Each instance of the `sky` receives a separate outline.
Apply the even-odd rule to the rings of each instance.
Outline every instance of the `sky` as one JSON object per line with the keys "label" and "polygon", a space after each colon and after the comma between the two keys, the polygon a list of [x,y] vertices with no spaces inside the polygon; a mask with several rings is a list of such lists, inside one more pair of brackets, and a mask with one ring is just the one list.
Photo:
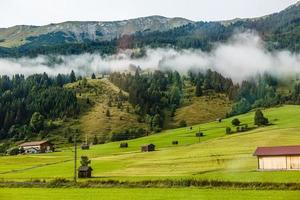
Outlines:
{"label": "sky", "polygon": [[196,21],[207,21],[226,20],[236,18],[242,18],[257,17],[277,12],[297,2],[297,0],[209,0],[0,0],[0,27],[8,27],[16,25],[45,25],[51,23],[57,23],[65,21],[111,21],[128,19],[154,15],[160,15],[168,17],[182,17]]}

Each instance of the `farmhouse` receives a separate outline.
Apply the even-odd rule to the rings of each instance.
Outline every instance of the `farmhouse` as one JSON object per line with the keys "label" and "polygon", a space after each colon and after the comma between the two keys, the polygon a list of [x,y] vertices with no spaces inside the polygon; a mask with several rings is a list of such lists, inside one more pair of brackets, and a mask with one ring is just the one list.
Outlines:
{"label": "farmhouse", "polygon": [[36,141],[23,143],[19,145],[19,148],[25,153],[43,153],[50,152],[54,151],[54,145],[48,141],[47,140],[44,140],[40,141]]}
{"label": "farmhouse", "polygon": [[300,170],[300,146],[278,146],[276,147],[258,147],[254,153],[253,155],[258,157],[258,169],[261,170]]}
{"label": "farmhouse", "polygon": [[149,144],[141,146],[141,151],[144,152],[155,151],[155,145],[153,144]]}

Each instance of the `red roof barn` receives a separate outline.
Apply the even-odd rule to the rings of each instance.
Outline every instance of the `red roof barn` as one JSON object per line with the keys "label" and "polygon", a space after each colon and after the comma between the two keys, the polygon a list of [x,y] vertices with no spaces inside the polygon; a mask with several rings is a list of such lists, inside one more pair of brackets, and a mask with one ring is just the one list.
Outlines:
{"label": "red roof barn", "polygon": [[300,146],[276,146],[274,147],[258,147],[254,153],[253,155],[258,157],[258,169],[261,170],[300,170]]}

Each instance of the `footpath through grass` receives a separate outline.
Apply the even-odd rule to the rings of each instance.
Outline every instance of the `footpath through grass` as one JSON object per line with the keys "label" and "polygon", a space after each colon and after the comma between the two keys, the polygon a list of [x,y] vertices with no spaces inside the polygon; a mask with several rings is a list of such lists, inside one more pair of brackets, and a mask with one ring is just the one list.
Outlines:
{"label": "footpath through grass", "polygon": [[187,188],[184,189],[180,188],[146,188],[142,189],[112,188],[90,189],[55,189],[33,188],[0,188],[0,199],[3,200],[9,199],[20,200],[47,200],[51,199],[60,200],[77,200],[81,199],[90,200],[95,199],[104,200],[118,200],[122,199],[139,200],[141,199],[146,200],[177,200],[181,199],[198,200],[213,200],[217,199],[228,200],[274,200],[272,199],[281,200],[299,200],[300,195],[300,191],[275,191],[253,190],[224,190]]}

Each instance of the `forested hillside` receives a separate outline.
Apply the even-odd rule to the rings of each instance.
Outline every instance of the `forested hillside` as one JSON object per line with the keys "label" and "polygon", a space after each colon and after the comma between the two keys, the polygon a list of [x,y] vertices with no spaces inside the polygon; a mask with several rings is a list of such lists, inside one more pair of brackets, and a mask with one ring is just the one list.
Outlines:
{"label": "forested hillside", "polygon": [[30,76],[26,78],[22,75],[16,75],[11,78],[7,76],[0,76],[0,139],[13,138],[17,140],[21,140],[30,137],[46,135],[48,130],[54,127],[50,119],[69,117],[74,117],[78,114],[79,110],[75,93],[62,87],[64,84],[74,80],[75,76],[65,76],[60,74],[55,77],[50,77],[46,73],[42,74],[38,74]]}
{"label": "forested hillside", "polygon": [[[140,137],[151,133],[159,132],[165,127],[182,127],[216,118],[235,115],[247,112],[254,108],[269,107],[285,104],[300,104],[300,85],[297,77],[291,78],[289,82],[284,79],[277,78],[267,74],[257,76],[238,84],[234,84],[232,80],[214,71],[198,72],[190,71],[187,76],[182,76],[176,71],[163,71],[145,72],[138,70],[134,74],[114,72],[109,76],[109,80],[96,78],[94,74],[91,79],[76,77],[74,71],[69,75],[59,75],[55,77],[49,77],[46,73],[33,75],[26,78],[22,75],[16,75],[11,78],[4,76],[0,77],[1,139],[12,138],[16,140],[21,140],[32,137],[45,137],[49,133],[55,132],[63,137],[68,137],[65,132],[64,125],[68,123],[68,127],[73,127],[66,121],[59,124],[64,131],[50,131],[57,128],[54,123],[58,120],[72,119],[78,122],[73,131],[81,131],[86,134],[88,132],[91,137],[104,135],[100,142]],[[184,111],[194,108],[204,109],[201,104],[209,100],[211,109],[206,107],[206,111],[200,110],[195,113]],[[191,116],[198,114],[198,117],[193,117],[199,121],[190,120]],[[233,103],[231,109],[229,102]],[[222,112],[217,108],[221,106]]]}

